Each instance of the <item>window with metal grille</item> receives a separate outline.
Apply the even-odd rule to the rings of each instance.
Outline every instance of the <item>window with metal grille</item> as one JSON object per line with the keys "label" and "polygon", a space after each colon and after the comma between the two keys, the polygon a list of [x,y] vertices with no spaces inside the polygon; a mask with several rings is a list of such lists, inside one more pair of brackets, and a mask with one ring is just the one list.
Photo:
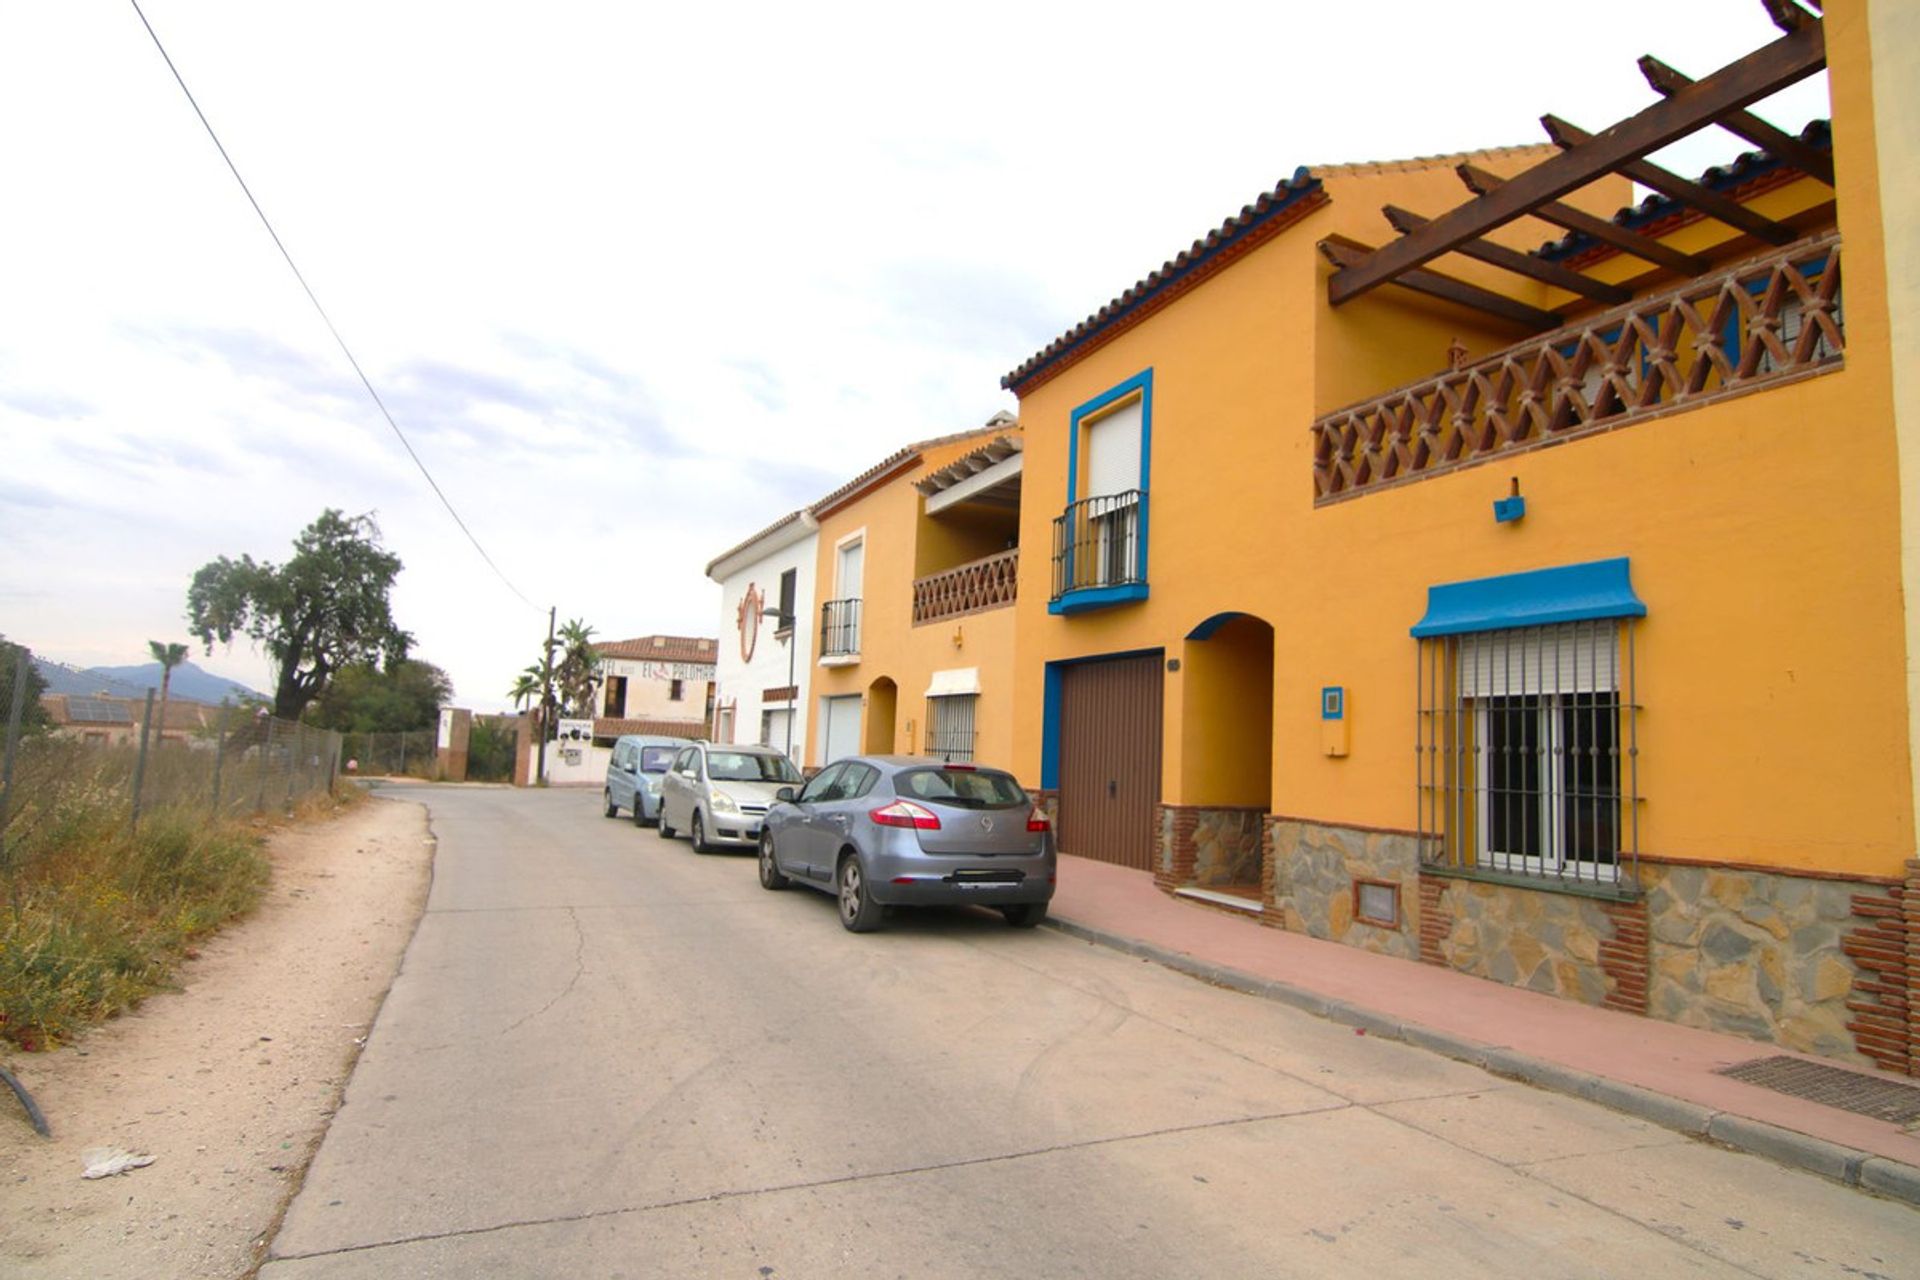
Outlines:
{"label": "window with metal grille", "polygon": [[1438,869],[1516,876],[1557,883],[1632,887],[1637,884],[1637,759],[1631,620],[1598,620],[1425,638],[1419,648],[1418,797],[1423,859]]}
{"label": "window with metal grille", "polygon": [[941,757],[948,761],[972,761],[974,752],[975,714],[978,694],[934,696],[928,698],[928,725],[926,743],[927,754]]}

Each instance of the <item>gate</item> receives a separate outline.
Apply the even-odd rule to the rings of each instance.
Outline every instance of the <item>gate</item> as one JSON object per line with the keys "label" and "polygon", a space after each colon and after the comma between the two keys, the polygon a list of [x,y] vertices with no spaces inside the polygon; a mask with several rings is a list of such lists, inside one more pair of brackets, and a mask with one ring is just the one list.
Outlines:
{"label": "gate", "polygon": [[1155,814],[1160,797],[1163,708],[1163,662],[1158,654],[1073,664],[1062,671],[1059,783],[1059,847],[1064,852],[1138,869],[1151,869]]}

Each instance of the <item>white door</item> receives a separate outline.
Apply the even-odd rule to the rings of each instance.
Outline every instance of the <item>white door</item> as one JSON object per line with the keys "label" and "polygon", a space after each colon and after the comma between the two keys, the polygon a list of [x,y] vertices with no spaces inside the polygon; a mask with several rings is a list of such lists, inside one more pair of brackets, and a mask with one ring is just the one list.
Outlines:
{"label": "white door", "polygon": [[860,695],[823,698],[823,741],[821,763],[825,765],[846,756],[855,754],[859,751]]}
{"label": "white door", "polygon": [[864,553],[864,540],[847,544],[838,548],[838,570],[836,584],[836,594],[838,599],[857,599],[861,597]]}

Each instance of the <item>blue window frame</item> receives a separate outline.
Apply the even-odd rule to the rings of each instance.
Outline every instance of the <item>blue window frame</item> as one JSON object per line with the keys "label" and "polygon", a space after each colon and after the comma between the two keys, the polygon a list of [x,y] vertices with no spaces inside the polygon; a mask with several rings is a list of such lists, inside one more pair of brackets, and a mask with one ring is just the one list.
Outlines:
{"label": "blue window frame", "polygon": [[[1069,458],[1066,508],[1054,522],[1053,587],[1048,612],[1068,614],[1147,598],[1148,508],[1152,430],[1153,369],[1147,368],[1076,407],[1070,417]],[[1082,493],[1082,448],[1092,429],[1111,416],[1137,405],[1139,412],[1139,456],[1133,486],[1118,489],[1109,477],[1098,492]],[[1102,465],[1113,465],[1117,459],[1105,458]]]}

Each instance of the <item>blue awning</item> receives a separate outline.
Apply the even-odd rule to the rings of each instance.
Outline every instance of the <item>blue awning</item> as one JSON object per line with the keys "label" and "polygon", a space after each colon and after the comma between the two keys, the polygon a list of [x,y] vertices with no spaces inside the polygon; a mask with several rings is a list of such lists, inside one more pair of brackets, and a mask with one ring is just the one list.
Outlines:
{"label": "blue awning", "polygon": [[1429,587],[1427,613],[1410,631],[1421,638],[1595,619],[1646,616],[1646,606],[1634,593],[1629,580],[1629,561],[1625,557],[1582,564],[1556,567]]}

